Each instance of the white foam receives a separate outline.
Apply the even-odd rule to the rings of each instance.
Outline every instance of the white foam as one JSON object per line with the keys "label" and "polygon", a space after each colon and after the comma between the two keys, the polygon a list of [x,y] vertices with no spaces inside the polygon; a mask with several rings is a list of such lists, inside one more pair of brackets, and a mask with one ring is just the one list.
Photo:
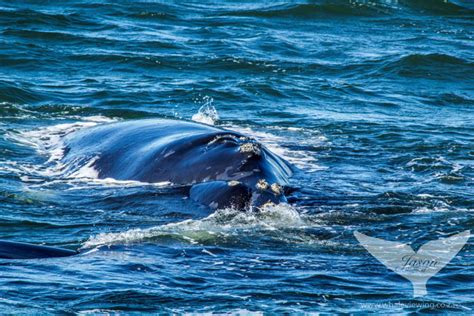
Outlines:
{"label": "white foam", "polygon": [[92,237],[84,243],[83,248],[91,248],[105,245],[138,243],[147,240],[164,236],[174,236],[190,243],[196,244],[211,239],[221,238],[232,235],[241,235],[243,230],[248,234],[264,231],[271,231],[278,230],[282,228],[295,228],[302,229],[310,225],[314,227],[315,223],[308,223],[299,213],[294,207],[287,204],[265,206],[262,210],[242,212],[241,210],[229,209],[218,210],[204,219],[196,220],[190,220],[142,229],[138,228],[116,233],[103,233]]}
{"label": "white foam", "polygon": [[449,208],[445,207],[431,207],[433,208],[427,207],[418,207],[412,211],[412,214],[426,214],[440,212],[448,212],[449,210]]}
{"label": "white foam", "polygon": [[[97,176],[97,172],[91,166],[93,161],[88,162],[84,167],[70,175],[64,174],[68,167],[61,163],[61,160],[64,156],[64,150],[63,137],[76,131],[103,123],[113,122],[117,120],[101,116],[92,116],[90,117],[82,117],[80,121],[69,123],[64,123],[31,130],[26,130],[15,132],[10,132],[6,135],[8,139],[35,149],[41,155],[47,157],[47,161],[43,164],[39,165],[35,164],[29,164],[14,165],[15,169],[10,171],[22,172],[30,176],[46,177],[59,176],[68,176],[82,178],[92,178]],[[8,168],[8,163],[2,166]]]}
{"label": "white foam", "polygon": [[63,157],[62,152],[59,150],[62,146],[62,138],[71,133],[81,129],[94,126],[100,123],[116,121],[109,118],[98,116],[93,116],[91,117],[85,117],[80,121],[72,123],[66,123],[49,126],[32,130],[22,131],[15,133],[8,133],[6,136],[15,141],[34,148],[41,154],[50,156],[50,160],[59,159]]}
{"label": "white foam", "polygon": [[97,156],[93,158],[82,167],[78,170],[74,172],[69,176],[71,177],[81,179],[81,178],[88,179],[97,179],[99,175],[98,176],[98,172],[95,168],[94,170],[93,164],[97,161],[98,157]]}

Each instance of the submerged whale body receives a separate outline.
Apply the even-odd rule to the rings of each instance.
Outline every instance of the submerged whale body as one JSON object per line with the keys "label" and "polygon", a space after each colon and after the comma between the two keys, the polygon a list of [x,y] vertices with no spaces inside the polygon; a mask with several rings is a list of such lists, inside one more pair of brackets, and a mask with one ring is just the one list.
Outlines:
{"label": "submerged whale body", "polygon": [[36,245],[27,243],[14,242],[4,241],[0,241],[0,258],[7,259],[29,259],[42,258],[65,257],[74,255],[79,253],[76,251],[60,248]]}
{"label": "submerged whale body", "polygon": [[[294,168],[286,161],[253,139],[240,133],[198,123],[165,119],[147,119],[106,124],[84,129],[68,135],[64,139],[64,155],[62,161],[66,167],[66,172],[77,172],[86,166],[93,168],[99,179],[112,178],[118,180],[132,180],[151,183],[167,182],[189,188],[189,196],[195,201],[213,209],[231,207],[241,209],[258,208],[269,203],[287,202],[283,191]],[[0,241],[0,258],[15,259],[43,258],[69,256],[78,253],[70,250],[20,243]]]}

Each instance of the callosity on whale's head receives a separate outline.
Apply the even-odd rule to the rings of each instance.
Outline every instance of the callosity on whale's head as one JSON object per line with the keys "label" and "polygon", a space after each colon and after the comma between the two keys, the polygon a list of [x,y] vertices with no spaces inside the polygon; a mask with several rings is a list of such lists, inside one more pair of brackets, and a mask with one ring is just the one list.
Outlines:
{"label": "callosity on whale's head", "polygon": [[[270,203],[278,204],[287,200],[284,194],[284,186],[288,185],[288,178],[292,173],[292,168],[288,163],[271,152],[253,139],[240,135],[227,134],[219,135],[209,143],[208,147],[202,157],[209,158],[203,160],[203,165],[199,170],[207,170],[203,176],[205,180],[191,187],[191,197],[200,202],[215,208],[231,207],[246,208],[253,206],[260,206]],[[212,169],[214,176],[209,176]]]}
{"label": "callosity on whale's head", "polygon": [[290,164],[253,139],[235,132],[193,122],[162,119],[148,119],[107,124],[83,130],[67,136],[65,140],[65,151],[64,162],[77,168],[88,162],[93,161],[92,167],[97,171],[99,178],[112,178],[120,180],[133,180],[152,183],[166,181],[180,185],[192,185],[190,196],[195,200],[215,208],[234,206],[238,207],[259,206],[269,202],[277,203],[286,201],[282,188],[288,184],[288,178],[293,173]]}

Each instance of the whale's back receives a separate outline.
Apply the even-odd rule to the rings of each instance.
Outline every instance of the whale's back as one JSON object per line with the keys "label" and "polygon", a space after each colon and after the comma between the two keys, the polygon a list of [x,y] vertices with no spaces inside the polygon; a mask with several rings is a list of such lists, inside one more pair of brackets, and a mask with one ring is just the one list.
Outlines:
{"label": "whale's back", "polygon": [[230,181],[235,180],[245,180],[253,185],[260,179],[285,185],[292,172],[288,163],[259,144],[254,140],[238,133],[198,123],[163,119],[146,119],[148,120],[126,121],[102,125],[79,131],[67,136],[64,141],[65,149],[64,163],[77,169],[88,162],[92,162],[92,166],[97,172],[99,178],[113,178],[119,180],[135,180],[145,182],[161,182],[166,181],[178,184],[192,184],[216,180]]}

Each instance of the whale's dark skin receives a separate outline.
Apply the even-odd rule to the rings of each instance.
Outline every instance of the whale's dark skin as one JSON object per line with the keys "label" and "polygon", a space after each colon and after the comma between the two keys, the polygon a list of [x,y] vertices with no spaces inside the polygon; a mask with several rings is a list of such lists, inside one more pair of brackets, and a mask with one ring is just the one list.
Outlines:
{"label": "whale's dark skin", "polygon": [[213,208],[260,206],[268,202],[286,202],[282,188],[288,185],[288,179],[292,172],[292,166],[283,159],[271,152],[253,139],[236,132],[198,123],[165,119],[148,119],[107,124],[82,130],[67,136],[64,140],[65,150],[63,161],[67,166],[79,168],[89,161],[94,160],[91,166],[97,171],[99,178],[111,178],[119,180],[133,180],[152,183],[167,182],[177,185],[191,186],[190,197]]}
{"label": "whale's dark skin", "polygon": [[[132,180],[151,183],[166,182],[181,186],[189,187],[189,196],[195,201],[213,209],[231,207],[241,209],[258,208],[268,203],[286,202],[284,192],[294,168],[286,161],[253,139],[236,132],[198,123],[165,119],[145,119],[147,120],[126,121],[96,126],[75,132],[64,137],[64,156],[62,160],[69,172],[76,172],[86,165],[93,168],[101,179]],[[48,258],[74,255],[78,252],[65,249],[40,246],[29,244],[0,241],[0,258],[13,259]]]}
{"label": "whale's dark skin", "polygon": [[29,259],[44,258],[65,257],[74,255],[79,252],[67,249],[44,246],[37,245],[26,243],[13,242],[5,241],[0,241],[0,258],[5,259]]}

